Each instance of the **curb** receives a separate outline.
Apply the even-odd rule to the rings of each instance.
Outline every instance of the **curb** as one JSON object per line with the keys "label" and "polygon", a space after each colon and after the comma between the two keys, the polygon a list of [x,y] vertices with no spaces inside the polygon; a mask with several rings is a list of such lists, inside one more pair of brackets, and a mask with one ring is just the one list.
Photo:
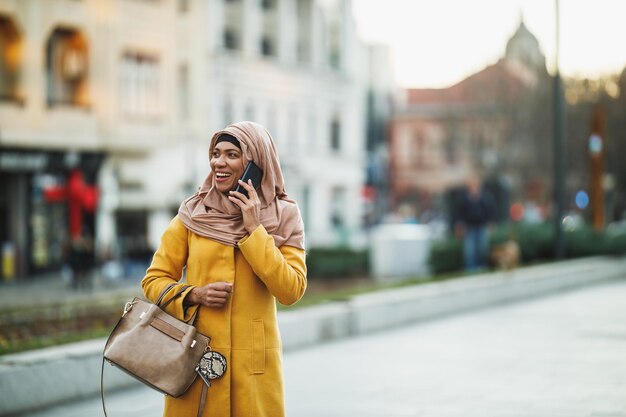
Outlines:
{"label": "curb", "polygon": [[[350,300],[288,311],[281,311],[278,316],[284,350],[289,351],[310,346],[327,341],[373,332],[487,307],[539,297],[624,277],[626,269],[626,258],[593,257],[537,266],[526,267],[508,272],[497,272],[446,281],[398,288],[354,296]],[[87,341],[0,357],[0,416],[14,415],[60,403],[92,397],[98,394],[102,351],[106,338]],[[108,392],[139,383],[122,372],[113,371],[108,364],[105,368],[105,384]],[[36,395],[27,387],[36,387]]]}
{"label": "curb", "polygon": [[541,297],[615,279],[626,277],[626,258],[594,257],[543,265],[526,267],[507,272],[497,272],[438,282],[386,290],[355,296],[345,302],[337,302],[302,310],[281,312],[279,322],[285,351],[338,338],[365,334],[488,307]]}

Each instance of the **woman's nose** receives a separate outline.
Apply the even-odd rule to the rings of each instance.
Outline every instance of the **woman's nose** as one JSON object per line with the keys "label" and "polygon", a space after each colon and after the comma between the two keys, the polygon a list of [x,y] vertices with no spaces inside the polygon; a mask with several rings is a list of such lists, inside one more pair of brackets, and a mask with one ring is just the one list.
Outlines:
{"label": "woman's nose", "polygon": [[214,162],[216,166],[225,166],[226,164],[224,156],[220,156],[216,158],[215,157],[215,162]]}

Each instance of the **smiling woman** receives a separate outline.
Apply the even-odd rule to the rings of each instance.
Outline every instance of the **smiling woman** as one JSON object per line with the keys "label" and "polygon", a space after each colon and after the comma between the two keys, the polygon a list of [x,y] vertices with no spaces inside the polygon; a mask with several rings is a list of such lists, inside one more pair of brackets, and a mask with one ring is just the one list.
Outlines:
{"label": "smiling woman", "polygon": [[223,193],[232,190],[236,187],[238,179],[241,178],[244,168],[241,147],[237,139],[230,135],[221,135],[216,141],[216,144],[211,154],[210,165],[215,177],[215,185],[218,191]]}
{"label": "smiling woman", "polygon": [[[276,316],[276,301],[290,306],[303,296],[307,284],[303,225],[297,204],[287,196],[274,142],[265,128],[250,121],[231,125],[213,135],[209,150],[211,170],[198,192],[181,203],[178,215],[171,221],[142,283],[146,297],[154,301],[162,289],[172,283],[177,284],[164,299],[166,303],[182,286],[182,270],[186,269],[186,284],[190,286],[166,308],[168,312],[182,320],[189,320],[198,312],[195,324],[199,332],[211,338],[211,349],[224,355],[228,364],[223,378],[212,381],[209,395],[210,399],[203,408],[203,380],[198,378],[187,392],[179,398],[166,397],[164,415],[177,417],[266,415],[279,417],[284,415],[282,365],[282,351]],[[248,162],[254,162],[264,174],[258,189],[240,179]],[[235,190],[238,185],[247,191],[248,196]]]}

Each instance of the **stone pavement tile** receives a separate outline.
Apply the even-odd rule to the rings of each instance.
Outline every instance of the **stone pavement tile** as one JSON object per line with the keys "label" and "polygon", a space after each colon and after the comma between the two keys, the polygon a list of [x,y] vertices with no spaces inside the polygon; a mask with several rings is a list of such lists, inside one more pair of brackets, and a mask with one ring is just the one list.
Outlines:
{"label": "stone pavement tile", "polygon": [[[153,417],[161,416],[163,412],[163,395],[149,388],[140,386],[125,390],[119,390],[106,395],[106,400],[107,412],[110,417]],[[102,405],[99,397],[62,405],[38,412],[28,413],[20,417],[99,417],[103,416]]]}
{"label": "stone pavement tile", "polygon": [[[621,337],[604,337],[600,334],[626,335],[626,321],[618,319],[626,316],[626,282],[617,282],[534,301],[480,311],[446,319],[369,335],[355,339],[323,345],[309,351],[295,352],[286,358],[287,396],[289,415],[301,417],[310,415],[379,416],[426,415],[435,417],[470,416],[580,417],[603,412],[619,415],[626,405],[623,381],[626,377],[625,344]],[[321,365],[332,374],[319,376]]]}

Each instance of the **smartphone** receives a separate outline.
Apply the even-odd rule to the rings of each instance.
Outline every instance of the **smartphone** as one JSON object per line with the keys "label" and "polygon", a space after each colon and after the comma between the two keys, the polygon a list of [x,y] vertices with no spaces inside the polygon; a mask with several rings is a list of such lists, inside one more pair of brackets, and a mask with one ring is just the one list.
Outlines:
{"label": "smartphone", "polygon": [[[250,161],[246,167],[242,176],[241,180],[248,184],[248,180],[252,180],[252,186],[256,189],[260,186],[263,174],[261,170],[254,162]],[[238,184],[235,190],[243,194],[247,197],[249,197],[246,189],[242,185]]]}

